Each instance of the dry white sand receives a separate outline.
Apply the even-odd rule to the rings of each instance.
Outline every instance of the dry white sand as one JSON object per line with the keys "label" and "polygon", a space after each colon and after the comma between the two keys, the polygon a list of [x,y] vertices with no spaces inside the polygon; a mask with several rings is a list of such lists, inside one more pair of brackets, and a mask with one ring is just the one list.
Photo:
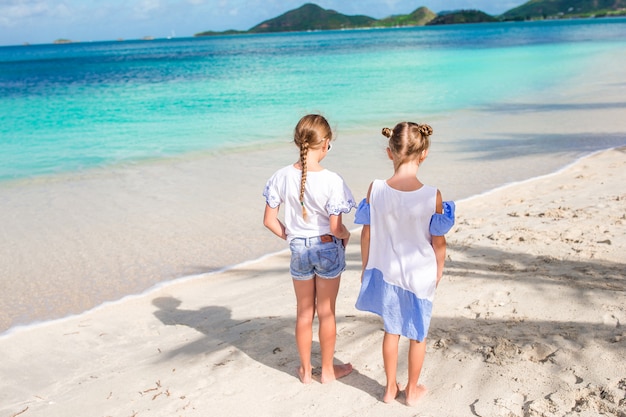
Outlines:
{"label": "dry white sand", "polygon": [[[202,275],[74,317],[36,327],[19,329],[0,338],[0,415],[11,417],[124,416],[438,416],[624,416],[626,408],[626,274],[625,262],[626,240],[626,148],[597,153],[556,174],[514,185],[458,203],[457,224],[448,236],[449,252],[445,276],[438,290],[422,381],[431,391],[415,408],[380,402],[384,380],[381,353],[381,322],[376,316],[354,310],[359,284],[360,261],[357,232],[348,247],[348,269],[344,274],[338,302],[338,337],[336,361],[353,363],[355,372],[333,384],[303,386],[293,372],[298,362],[293,333],[295,301],[284,252],[218,274]],[[407,369],[404,342],[399,369]],[[314,361],[319,365],[319,348],[314,342]]]}

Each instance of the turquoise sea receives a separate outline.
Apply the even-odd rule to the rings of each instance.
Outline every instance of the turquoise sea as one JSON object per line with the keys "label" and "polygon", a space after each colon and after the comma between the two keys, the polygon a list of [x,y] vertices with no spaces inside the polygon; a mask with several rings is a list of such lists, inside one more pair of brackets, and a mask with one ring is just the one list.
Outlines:
{"label": "turquoise sea", "polygon": [[[584,20],[502,23],[368,30],[359,30],[134,41],[0,47],[0,181],[70,172],[108,165],[232,147],[266,146],[289,136],[294,120],[306,112],[321,111],[346,132],[389,124],[388,115],[393,114],[395,120],[440,114],[456,110],[493,106],[507,98],[525,96],[552,87],[578,73],[598,56],[626,46],[626,19],[591,19]],[[604,143],[603,148],[622,144]]]}

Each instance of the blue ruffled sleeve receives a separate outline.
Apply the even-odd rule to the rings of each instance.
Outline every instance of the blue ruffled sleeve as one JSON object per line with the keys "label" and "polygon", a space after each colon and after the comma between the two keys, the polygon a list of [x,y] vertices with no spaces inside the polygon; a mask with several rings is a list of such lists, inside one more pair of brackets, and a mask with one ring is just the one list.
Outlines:
{"label": "blue ruffled sleeve", "polygon": [[354,220],[355,224],[370,225],[370,206],[367,202],[365,197],[359,204],[356,211]]}
{"label": "blue ruffled sleeve", "polygon": [[436,236],[443,236],[451,229],[455,222],[455,203],[452,201],[444,201],[442,205],[443,205],[443,214],[435,213],[431,218],[430,227],[430,231],[431,235]]}

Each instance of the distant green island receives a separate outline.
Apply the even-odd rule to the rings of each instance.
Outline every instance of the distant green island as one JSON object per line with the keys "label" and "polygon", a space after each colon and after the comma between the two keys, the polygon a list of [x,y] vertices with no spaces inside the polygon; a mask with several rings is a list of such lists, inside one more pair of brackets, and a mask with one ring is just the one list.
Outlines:
{"label": "distant green island", "polygon": [[205,36],[244,34],[333,30],[366,28],[380,28],[473,23],[483,23],[513,21],[609,17],[614,16],[626,16],[626,0],[531,0],[520,6],[512,9],[498,16],[493,16],[478,10],[463,10],[435,13],[425,7],[420,7],[411,13],[404,15],[395,15],[380,19],[362,15],[349,16],[309,3],[271,19],[264,21],[246,31],[229,30],[225,31],[207,31],[195,34],[196,37]]}

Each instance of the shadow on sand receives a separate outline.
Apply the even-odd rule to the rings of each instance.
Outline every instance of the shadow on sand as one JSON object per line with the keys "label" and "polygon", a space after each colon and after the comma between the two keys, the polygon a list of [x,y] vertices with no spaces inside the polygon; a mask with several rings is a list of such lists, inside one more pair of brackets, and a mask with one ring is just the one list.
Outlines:
{"label": "shadow on sand", "polygon": [[[473,315],[469,309],[466,317],[433,316],[429,337],[429,350],[450,349],[450,353],[477,358],[489,363],[503,364],[509,361],[546,361],[560,349],[579,350],[591,344],[600,343],[609,350],[622,351],[626,348],[626,335],[618,319],[601,322],[585,317],[575,321],[558,321],[524,317],[515,314],[494,316],[482,313]],[[509,252],[490,247],[457,245],[450,243],[450,253],[463,252],[464,260],[451,259],[446,264],[447,275],[459,280],[493,280],[518,303],[533,302],[515,298],[515,288],[521,286],[531,286],[553,294],[554,303],[563,303],[563,308],[594,303],[594,293],[600,290],[614,295],[617,305],[626,292],[625,264],[591,260],[565,260],[516,252]],[[172,297],[154,298],[153,303],[158,309],[154,314],[165,325],[180,325],[192,328],[205,336],[167,353],[166,359],[181,355],[205,355],[231,347],[263,365],[285,373],[297,380],[295,370],[298,365],[298,357],[294,337],[295,317],[268,316],[237,320],[232,318],[230,309],[215,305],[193,310],[180,309],[181,301]],[[352,314],[337,318],[338,337],[344,353],[341,359],[350,362],[354,358],[380,351],[382,322],[376,315],[356,311]],[[383,385],[356,369],[353,373],[338,381],[363,391],[378,399],[383,391]],[[356,275],[360,269],[358,254],[348,255],[348,271]],[[246,277],[262,277],[269,270],[246,266]],[[319,365],[319,344],[314,342],[312,356],[315,365]],[[231,353],[213,366],[220,366],[237,357]],[[467,306],[481,296],[468,294]],[[381,334],[374,344],[369,338],[375,333]],[[538,344],[544,346],[536,352],[531,350]],[[598,312],[599,317],[611,315],[607,312]],[[562,298],[563,290],[568,290],[568,298]]]}
{"label": "shadow on sand", "polygon": [[[152,303],[159,309],[153,314],[165,325],[181,325],[191,327],[206,336],[166,354],[165,360],[180,355],[205,355],[222,350],[226,347],[231,346],[261,364],[287,374],[297,380],[296,368],[300,365],[295,344],[294,333],[295,318],[289,317],[285,318],[272,316],[241,320],[232,319],[230,309],[222,306],[209,306],[196,310],[184,310],[179,308],[181,301],[172,297],[155,298]],[[383,389],[379,383],[356,370],[338,381],[361,390],[377,398]],[[314,366],[320,364],[320,351],[319,344],[314,340],[312,348],[312,359]],[[221,366],[234,359],[226,358],[213,366]],[[314,378],[319,378],[318,367],[314,371]],[[338,328],[342,327],[338,318]],[[344,363],[336,359],[334,363]]]}

